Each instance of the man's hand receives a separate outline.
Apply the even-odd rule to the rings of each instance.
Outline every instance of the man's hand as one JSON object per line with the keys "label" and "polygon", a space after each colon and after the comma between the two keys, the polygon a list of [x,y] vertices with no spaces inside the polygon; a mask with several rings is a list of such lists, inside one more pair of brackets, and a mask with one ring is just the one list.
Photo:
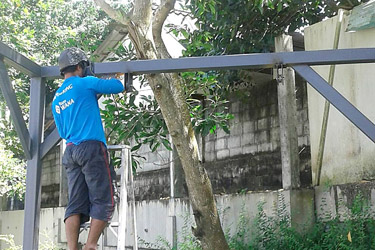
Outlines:
{"label": "man's hand", "polygon": [[124,73],[116,73],[115,76],[116,79],[123,79],[124,75]]}
{"label": "man's hand", "polygon": [[123,80],[124,78],[124,73],[113,73],[109,74],[106,74],[99,77],[102,79],[106,79],[117,78],[115,79]]}

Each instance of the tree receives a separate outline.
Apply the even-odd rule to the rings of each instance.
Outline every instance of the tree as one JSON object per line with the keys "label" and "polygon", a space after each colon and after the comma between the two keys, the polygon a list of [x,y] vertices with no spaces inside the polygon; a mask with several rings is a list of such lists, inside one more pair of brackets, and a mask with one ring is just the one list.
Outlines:
{"label": "tree", "polygon": [[350,9],[359,4],[369,0],[270,0],[266,1],[260,0],[246,0],[242,1],[230,0],[192,0],[186,2],[185,8],[192,13],[193,17],[197,20],[195,25],[199,28],[193,31],[181,27],[175,26],[175,33],[182,32],[186,38],[180,41],[186,46],[185,56],[215,55],[269,52],[274,51],[274,38],[283,33],[303,32],[301,28],[318,22],[328,17],[335,15],[340,8]]}
{"label": "tree", "polygon": [[[172,139],[182,163],[183,168],[195,219],[197,226],[193,232],[194,234],[201,242],[203,249],[228,249],[228,248],[220,222],[213,195],[210,181],[200,159],[197,142],[190,118],[190,112],[188,107],[183,89],[183,79],[177,74],[155,74],[146,76],[149,84],[160,107],[160,109]],[[94,0],[98,5],[113,19],[125,27],[134,46],[136,53],[138,59],[150,59],[171,58],[162,39],[161,32],[164,22],[170,12],[174,7],[176,0],[162,0],[154,14],[152,10],[152,0],[147,0],[135,1],[131,10],[127,12],[120,8],[114,8],[103,0]]]}
{"label": "tree", "polygon": [[[130,96],[119,105],[110,101],[107,102],[109,109],[104,112],[108,122],[115,127],[122,127],[115,117],[123,117],[130,129],[126,130],[125,125],[123,131],[117,139],[129,138],[134,135],[138,144],[132,149],[136,150],[142,143],[149,142],[153,151],[159,144],[154,142],[156,133],[161,135],[161,142],[168,147],[166,136],[167,132],[165,126],[161,121],[160,110],[181,159],[197,224],[195,234],[202,243],[203,249],[218,249],[227,248],[227,244],[221,245],[224,241],[222,230],[218,221],[216,209],[209,180],[199,158],[195,136],[193,129],[204,134],[215,130],[216,123],[205,124],[206,119],[195,119],[194,110],[199,110],[202,106],[189,103],[189,92],[186,87],[190,81],[185,81],[177,74],[146,75],[146,77],[155,95],[158,106],[151,98],[145,97],[146,106],[138,107],[134,104],[134,96]],[[284,0],[278,1],[248,0],[244,1],[230,0],[193,0],[184,2],[197,20],[197,31],[191,31],[178,27],[172,30],[175,34],[180,33],[186,38],[182,40],[186,47],[185,56],[208,55],[260,52],[269,52],[273,50],[274,37],[284,32],[292,32],[304,26],[320,21],[325,17],[334,14],[338,7],[353,3],[353,1],[308,1]],[[153,13],[151,0],[135,0],[129,11],[114,7],[103,0],[94,1],[113,19],[127,29],[138,59],[154,59],[170,57],[161,38],[161,29],[167,16],[174,8],[175,0],[163,0]],[[220,72],[208,72],[203,78],[213,77],[215,84],[218,76],[229,86],[238,74],[224,74]],[[152,126],[160,129],[137,134],[144,127],[149,127],[152,122],[161,124]],[[120,106],[133,111],[134,117],[116,108]],[[226,92],[222,90],[218,95],[224,104]],[[199,74],[193,74],[189,80],[203,76]],[[147,110],[151,109],[157,114],[153,117]],[[203,126],[197,126],[197,120],[202,121]],[[212,242],[217,236],[219,240],[216,244]],[[215,219],[210,221],[210,212]],[[230,117],[225,117],[223,121],[227,121]],[[153,139],[140,140],[145,137]],[[193,118],[189,117],[189,111]],[[212,227],[206,227],[212,223]]]}
{"label": "tree", "polygon": [[10,197],[16,196],[18,199],[22,200],[25,192],[26,182],[26,175],[25,162],[13,157],[13,153],[11,151],[4,149],[4,147],[0,145],[0,167],[1,165],[0,172],[0,196],[6,195]]}

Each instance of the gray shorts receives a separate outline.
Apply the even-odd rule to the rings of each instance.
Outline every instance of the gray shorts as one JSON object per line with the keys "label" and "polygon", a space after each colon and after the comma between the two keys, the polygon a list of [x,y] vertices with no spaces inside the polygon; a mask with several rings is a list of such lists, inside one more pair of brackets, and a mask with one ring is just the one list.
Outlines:
{"label": "gray shorts", "polygon": [[85,141],[77,145],[69,144],[66,149],[63,156],[63,165],[66,169],[68,182],[68,187],[69,201],[66,209],[64,222],[69,217],[73,215],[79,214],[81,219],[81,224],[87,222],[90,217],[104,221],[109,221],[113,215],[114,207],[114,196],[113,181],[115,178],[115,173],[112,166],[109,164],[107,148],[101,141]]}

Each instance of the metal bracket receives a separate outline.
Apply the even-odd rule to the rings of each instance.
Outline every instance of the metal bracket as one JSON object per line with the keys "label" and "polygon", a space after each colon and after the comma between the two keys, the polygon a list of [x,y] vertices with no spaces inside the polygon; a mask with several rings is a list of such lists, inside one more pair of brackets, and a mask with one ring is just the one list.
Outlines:
{"label": "metal bracket", "polygon": [[133,87],[133,74],[131,73],[125,73],[125,78],[124,76],[125,81],[124,79],[125,83],[124,85],[125,87],[125,91],[128,92],[132,92],[134,88]]}
{"label": "metal bracket", "polygon": [[277,64],[275,65],[276,75],[276,80],[278,84],[279,84],[283,83],[284,79],[284,65],[282,64]]}

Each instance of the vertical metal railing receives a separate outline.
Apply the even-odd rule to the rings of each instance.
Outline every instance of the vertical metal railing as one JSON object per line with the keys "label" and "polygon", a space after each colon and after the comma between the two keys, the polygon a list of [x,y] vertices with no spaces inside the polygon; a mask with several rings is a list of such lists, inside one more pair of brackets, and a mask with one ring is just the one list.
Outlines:
{"label": "vertical metal railing", "polygon": [[118,206],[118,223],[114,222],[111,223],[110,226],[111,231],[114,232],[111,228],[111,224],[118,227],[117,235],[117,249],[125,250],[126,234],[127,217],[128,197],[128,187],[131,200],[130,209],[131,207],[131,221],[133,232],[133,249],[138,249],[137,231],[136,220],[136,211],[135,200],[134,185],[131,156],[130,147],[126,145],[112,145],[108,146],[108,150],[113,151],[121,151],[121,166],[120,171],[121,175],[120,179],[119,192],[120,198]]}

